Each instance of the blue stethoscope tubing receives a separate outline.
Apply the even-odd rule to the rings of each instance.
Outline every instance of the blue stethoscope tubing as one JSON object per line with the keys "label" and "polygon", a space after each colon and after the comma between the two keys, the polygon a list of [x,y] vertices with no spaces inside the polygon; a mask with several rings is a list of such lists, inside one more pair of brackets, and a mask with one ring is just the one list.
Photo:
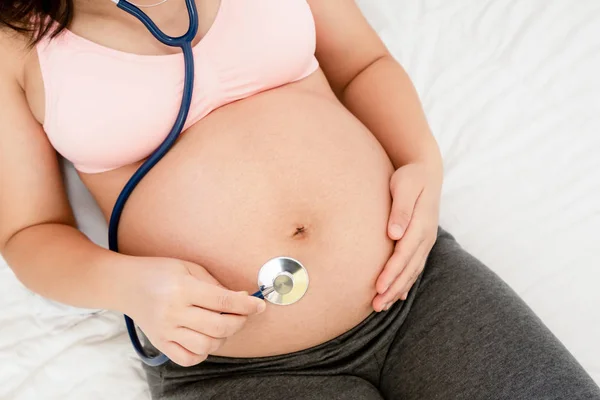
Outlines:
{"label": "blue stethoscope tubing", "polygon": [[[176,141],[184,127],[191,105],[194,82],[194,60],[192,48],[192,44],[198,29],[198,18],[196,5],[194,0],[185,0],[189,16],[189,27],[186,33],[179,37],[171,37],[162,32],[150,18],[137,7],[125,0],[113,0],[118,7],[140,20],[158,41],[168,46],[182,48],[185,66],[184,86],[181,105],[171,131],[161,144],[137,170],[128,181],[117,198],[110,217],[108,237],[110,250],[118,252],[118,229],[120,220],[125,204],[138,184],[147,174],[164,156]],[[143,362],[150,366],[159,366],[168,361],[168,357],[163,354],[153,357],[147,355],[139,339],[134,322],[129,316],[125,315],[125,322],[131,342],[136,352]]]}
{"label": "blue stethoscope tubing", "polygon": [[[147,15],[137,7],[126,0],[112,0],[118,7],[141,21],[154,37],[162,43],[168,46],[182,48],[184,60],[184,86],[181,105],[173,126],[165,139],[159,146],[142,164],[131,177],[125,185],[118,197],[112,211],[109,223],[108,237],[110,250],[118,252],[118,229],[120,220],[125,204],[136,187],[147,174],[166,154],[176,141],[183,130],[191,105],[194,86],[194,61],[192,44],[198,30],[198,15],[195,0],[185,0],[189,18],[189,26],[187,31],[184,35],[177,37],[170,36],[161,31]],[[160,366],[169,360],[167,356],[163,354],[153,357],[148,356],[144,350],[137,333],[134,321],[129,316],[124,315],[125,322],[130,340],[134,349],[142,361],[149,366]],[[260,289],[253,296],[264,299]]]}
{"label": "blue stethoscope tubing", "polygon": [[[198,15],[195,0],[186,0],[186,5],[189,17],[189,28],[184,35],[177,37],[170,36],[161,31],[147,15],[137,7],[126,0],[112,0],[118,7],[141,21],[154,37],[162,43],[168,46],[182,48],[185,68],[184,81],[184,86],[181,105],[173,126],[165,139],[160,145],[146,160],[130,178],[117,198],[110,217],[108,237],[110,250],[118,252],[118,229],[120,220],[125,204],[136,187],[147,174],[165,155],[177,140],[183,129],[191,106],[194,84],[194,60],[192,46],[193,41],[197,34],[198,28]],[[137,354],[144,363],[150,366],[159,366],[168,361],[168,357],[163,354],[153,357],[148,356],[144,350],[137,333],[134,321],[129,316],[125,315],[125,321],[130,340]],[[257,291],[253,296],[263,298],[261,291]]]}

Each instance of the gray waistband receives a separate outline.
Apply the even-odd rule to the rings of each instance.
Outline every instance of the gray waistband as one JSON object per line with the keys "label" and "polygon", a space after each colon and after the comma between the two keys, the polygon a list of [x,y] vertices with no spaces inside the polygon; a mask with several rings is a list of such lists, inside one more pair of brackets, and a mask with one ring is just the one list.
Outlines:
{"label": "gray waistband", "polygon": [[316,346],[296,352],[281,355],[250,358],[211,356],[204,362],[194,367],[183,368],[170,361],[159,368],[162,376],[194,376],[194,379],[208,379],[233,374],[276,373],[284,369],[288,373],[304,374],[337,374],[336,365],[344,365],[346,369],[351,364],[364,362],[365,358],[372,357],[374,353],[388,346],[407,316],[415,295],[420,280],[420,276],[406,301],[398,301],[389,311],[378,313],[373,312],[364,320],[352,329],[333,339]]}

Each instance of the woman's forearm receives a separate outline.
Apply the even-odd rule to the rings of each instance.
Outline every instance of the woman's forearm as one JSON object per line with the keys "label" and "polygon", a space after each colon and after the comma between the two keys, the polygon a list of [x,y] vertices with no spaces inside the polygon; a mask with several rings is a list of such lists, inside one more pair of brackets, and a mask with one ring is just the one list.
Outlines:
{"label": "woman's forearm", "polygon": [[380,142],[390,157],[396,168],[410,163],[419,162],[425,163],[431,167],[432,173],[439,174],[441,180],[442,168],[442,163],[439,149],[430,129],[417,93],[408,75],[402,67],[392,56],[388,55],[377,60],[357,75],[347,86],[340,96],[341,101],[349,110],[367,126]]}
{"label": "woman's forearm", "polygon": [[131,257],[111,252],[96,245],[74,227],[60,224],[42,224],[25,229],[13,236],[3,249],[2,253],[20,281],[29,289],[47,298],[76,307],[109,309],[122,311],[120,305],[133,276]]}

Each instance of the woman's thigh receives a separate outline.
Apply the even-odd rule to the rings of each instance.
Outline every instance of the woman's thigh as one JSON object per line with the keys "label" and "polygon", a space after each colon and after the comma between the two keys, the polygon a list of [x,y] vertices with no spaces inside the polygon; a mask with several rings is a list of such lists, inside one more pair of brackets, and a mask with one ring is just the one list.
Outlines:
{"label": "woman's thigh", "polygon": [[154,397],[164,400],[245,400],[249,399],[268,400],[292,399],[299,400],[383,400],[382,396],[374,386],[366,380],[353,376],[337,375],[339,376],[283,375],[275,376],[271,375],[263,376],[220,378],[206,382],[191,382],[186,385],[178,386],[177,390],[170,394],[168,390],[161,396]]}
{"label": "woman's thigh", "polygon": [[[514,292],[499,277],[462,249],[449,234],[442,232],[430,255],[410,312],[387,354],[382,373],[380,391],[389,399],[573,399],[600,399],[600,390],[575,359]],[[551,302],[554,294],[548,293]]]}

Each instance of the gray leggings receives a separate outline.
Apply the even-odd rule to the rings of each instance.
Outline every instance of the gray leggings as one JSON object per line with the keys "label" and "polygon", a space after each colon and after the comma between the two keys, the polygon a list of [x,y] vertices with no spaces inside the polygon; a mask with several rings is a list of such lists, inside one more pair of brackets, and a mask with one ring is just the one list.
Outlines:
{"label": "gray leggings", "polygon": [[170,362],[161,367],[146,369],[153,398],[179,400],[224,399],[228,400],[247,399],[269,400],[292,399],[342,400],[363,399],[445,399],[511,399],[600,399],[600,390],[573,357],[523,302],[499,277],[462,249],[450,234],[440,230],[437,242],[430,255],[424,271],[404,302],[398,302],[387,312],[372,314],[355,328],[328,342],[299,352],[278,356],[255,358],[212,357],[198,366],[184,369]]}

